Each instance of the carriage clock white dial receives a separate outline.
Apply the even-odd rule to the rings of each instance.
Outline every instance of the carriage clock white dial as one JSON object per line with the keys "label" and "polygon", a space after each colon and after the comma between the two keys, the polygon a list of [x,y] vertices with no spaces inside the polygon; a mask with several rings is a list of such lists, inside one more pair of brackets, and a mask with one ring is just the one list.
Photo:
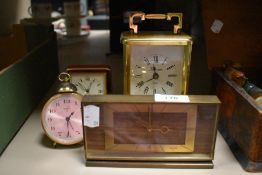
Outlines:
{"label": "carriage clock white dial", "polygon": [[[183,59],[184,47],[182,46],[132,46],[131,53],[132,57],[130,60],[130,94],[142,95],[163,94],[181,94],[182,92]],[[152,53],[154,54],[147,54]]]}

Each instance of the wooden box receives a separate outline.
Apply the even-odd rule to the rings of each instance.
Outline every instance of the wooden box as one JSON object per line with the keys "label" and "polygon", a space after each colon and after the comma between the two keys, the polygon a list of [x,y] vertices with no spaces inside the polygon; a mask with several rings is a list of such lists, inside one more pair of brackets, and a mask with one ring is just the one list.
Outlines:
{"label": "wooden box", "polygon": [[222,72],[217,72],[218,77],[217,82],[217,90],[216,88],[217,95],[221,101],[222,105],[221,105],[219,125],[219,130],[225,139],[233,153],[236,157],[244,169],[251,172],[258,171],[262,171],[262,107],[258,105],[252,97],[242,88],[233,81],[229,80],[225,76]]}
{"label": "wooden box", "polygon": [[216,96],[176,96],[176,98],[185,98],[189,100],[178,102],[169,102],[158,100],[152,96],[107,95],[105,96],[85,96],[82,103],[84,130],[84,140],[86,163],[87,166],[139,167],[194,168],[213,168],[214,149],[216,137],[217,117],[220,102]]}
{"label": "wooden box", "polygon": [[[261,57],[262,45],[261,46],[262,37],[261,33],[262,23],[261,19],[262,15],[261,11],[262,1],[257,0],[253,1],[247,1],[243,0],[235,1],[231,1],[223,0],[217,1],[201,0],[203,25],[205,39],[207,60],[209,68],[220,67],[224,64],[226,60],[230,60],[241,65],[243,70],[250,82],[262,87],[262,61]],[[254,172],[262,170],[262,123],[261,110],[247,93],[233,82],[225,78],[223,74],[219,73],[217,75],[216,90],[217,94],[221,101],[221,110],[219,124],[219,130],[222,134],[233,152],[240,163],[245,170]],[[217,27],[219,23],[221,28]]]}

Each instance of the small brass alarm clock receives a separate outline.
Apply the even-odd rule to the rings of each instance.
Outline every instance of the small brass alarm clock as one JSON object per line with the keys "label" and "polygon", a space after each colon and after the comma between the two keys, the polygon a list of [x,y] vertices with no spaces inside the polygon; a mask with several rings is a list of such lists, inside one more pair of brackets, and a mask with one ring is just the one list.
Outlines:
{"label": "small brass alarm clock", "polygon": [[61,73],[59,76],[59,80],[62,82],[57,94],[51,97],[45,104],[42,111],[42,116],[41,118],[42,126],[47,136],[53,141],[55,146],[56,143],[64,145],[72,145],[81,142],[83,139],[82,123],[81,104],[82,96],[76,93],[76,87],[70,83],[70,75],[67,73]]}
{"label": "small brass alarm clock", "polygon": [[77,92],[82,95],[91,95],[89,94],[96,95],[106,95],[110,88],[109,83],[109,78],[111,70],[109,66],[105,65],[79,65],[77,66],[71,66],[66,69],[69,74],[70,74],[71,78],[71,83],[73,83],[77,88]]}
{"label": "small brass alarm clock", "polygon": [[[181,34],[178,30],[182,28],[182,13],[152,14],[146,14],[142,12],[138,12],[131,15],[129,19],[129,26],[131,30],[130,32],[123,32],[121,35],[121,41],[123,45],[124,69],[124,94],[139,95],[166,94],[186,94],[188,87],[189,73],[192,45],[192,38],[185,34]],[[133,24],[133,20],[138,17],[141,18],[142,21],[146,19],[163,19],[170,20],[175,17],[178,18],[178,24],[174,26],[174,31],[172,32],[146,31],[138,32],[138,25]]]}

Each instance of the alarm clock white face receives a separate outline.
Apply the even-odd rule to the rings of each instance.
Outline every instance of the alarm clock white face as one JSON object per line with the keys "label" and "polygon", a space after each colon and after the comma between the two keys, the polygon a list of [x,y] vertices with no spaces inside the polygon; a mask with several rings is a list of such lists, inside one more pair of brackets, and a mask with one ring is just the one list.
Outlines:
{"label": "alarm clock white face", "polygon": [[130,94],[135,95],[142,95],[163,94],[181,94],[182,92],[183,71],[184,47],[182,46],[155,45],[147,46],[143,46],[132,46],[130,54]]}
{"label": "alarm clock white face", "polygon": [[101,95],[106,94],[106,75],[105,73],[97,72],[85,72],[81,73],[76,72],[74,73],[70,73],[71,77],[71,81],[77,88],[77,92],[82,95],[86,95],[90,94],[95,95]]}

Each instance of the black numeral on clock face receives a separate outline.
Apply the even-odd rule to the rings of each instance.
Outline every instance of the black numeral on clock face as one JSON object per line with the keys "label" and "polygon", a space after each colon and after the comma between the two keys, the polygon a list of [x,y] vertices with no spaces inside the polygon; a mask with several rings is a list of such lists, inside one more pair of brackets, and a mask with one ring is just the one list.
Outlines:
{"label": "black numeral on clock face", "polygon": [[145,57],[144,62],[148,65],[150,65],[150,63],[147,57],[146,59]]}
{"label": "black numeral on clock face", "polygon": [[62,134],[62,132],[57,132],[60,137]]}
{"label": "black numeral on clock face", "polygon": [[141,81],[137,83],[136,87],[140,87],[139,88],[143,86],[145,84],[143,83],[145,82]]}
{"label": "black numeral on clock face", "polygon": [[49,117],[47,120],[49,121],[47,122],[52,122],[53,120],[53,119]]}
{"label": "black numeral on clock face", "polygon": [[168,67],[167,66],[167,70],[169,70],[175,67],[175,65],[172,65]]}
{"label": "black numeral on clock face", "polygon": [[176,77],[178,75],[174,74],[169,74],[168,77]]}
{"label": "black numeral on clock face", "polygon": [[162,87],[162,90],[164,94],[166,94],[166,90]]}
{"label": "black numeral on clock face", "polygon": [[157,63],[158,63],[158,56],[156,55],[157,56],[153,56],[154,62]]}
{"label": "black numeral on clock face", "polygon": [[134,66],[139,69],[142,67],[138,65]]}
{"label": "black numeral on clock face", "polygon": [[156,94],[156,89],[154,89],[153,92],[153,94]]}
{"label": "black numeral on clock face", "polygon": [[70,103],[70,100],[66,99],[64,99],[64,103]]}
{"label": "black numeral on clock face", "polygon": [[174,84],[172,82],[168,81],[167,80],[166,84],[171,87],[173,87]]}
{"label": "black numeral on clock face", "polygon": [[142,76],[142,74],[138,74],[133,77],[137,78],[141,78]]}
{"label": "black numeral on clock face", "polygon": [[50,109],[49,112],[51,113],[55,113],[57,111],[54,109]]}
{"label": "black numeral on clock face", "polygon": [[163,66],[166,62],[167,60],[167,59],[166,57],[165,59],[162,63]]}
{"label": "black numeral on clock face", "polygon": [[144,94],[147,94],[149,90],[149,89],[148,85],[144,90]]}

